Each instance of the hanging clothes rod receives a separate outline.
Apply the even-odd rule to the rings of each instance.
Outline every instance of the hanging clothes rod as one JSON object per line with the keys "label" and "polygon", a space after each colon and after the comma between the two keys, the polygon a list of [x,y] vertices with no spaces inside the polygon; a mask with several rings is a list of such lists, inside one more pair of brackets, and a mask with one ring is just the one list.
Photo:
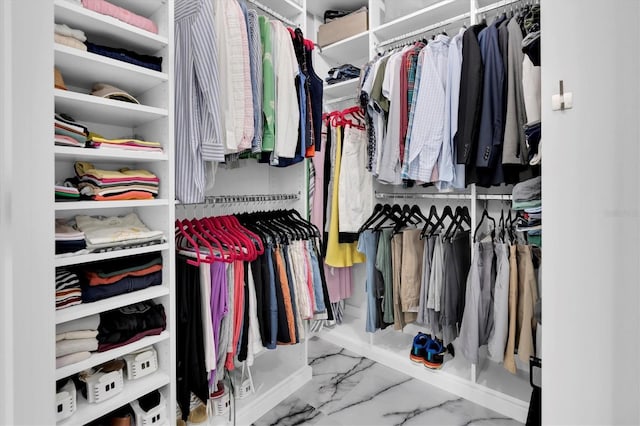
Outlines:
{"label": "hanging clothes rod", "polygon": [[416,199],[471,199],[471,194],[459,193],[386,193],[376,192],[375,197],[379,199],[386,198]]}
{"label": "hanging clothes rod", "polygon": [[256,0],[247,0],[258,8],[275,18],[288,25],[292,27],[298,27],[298,24],[287,18],[265,5]]}
{"label": "hanging clothes rod", "polygon": [[466,19],[471,16],[471,12],[466,12],[466,13],[459,15],[426,27],[383,41],[376,44],[376,48],[378,48],[391,44],[432,31],[446,26]]}
{"label": "hanging clothes rod", "polygon": [[[472,199],[472,195],[464,193],[386,193],[376,192],[375,197],[379,199],[388,198],[413,199],[468,199]],[[508,201],[512,200],[512,194],[477,194],[475,198],[478,200],[486,200]]]}
{"label": "hanging clothes rod", "polygon": [[478,14],[486,13],[486,12],[510,5],[516,3],[524,1],[522,0],[501,0],[494,3],[478,9],[476,12]]}
{"label": "hanging clothes rod", "polygon": [[291,201],[300,200],[300,192],[297,193],[266,194],[244,195],[228,195],[206,196],[203,203],[184,204],[176,203],[176,205],[187,206],[191,205],[220,204],[250,203],[259,202],[268,202]]}

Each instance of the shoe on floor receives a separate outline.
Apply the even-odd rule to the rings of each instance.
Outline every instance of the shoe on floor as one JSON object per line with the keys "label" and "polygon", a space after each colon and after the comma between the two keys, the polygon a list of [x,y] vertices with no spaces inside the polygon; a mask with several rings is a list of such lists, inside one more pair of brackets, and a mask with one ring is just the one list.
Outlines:
{"label": "shoe on floor", "polygon": [[431,336],[424,333],[420,332],[414,337],[412,347],[410,353],[410,357],[411,361],[418,363],[423,363],[427,355],[426,349],[428,345],[431,340]]}
{"label": "shoe on floor", "polygon": [[444,360],[444,355],[446,351],[441,342],[437,339],[430,339],[425,349],[426,354],[423,360],[423,364],[430,369],[439,369],[442,367]]}

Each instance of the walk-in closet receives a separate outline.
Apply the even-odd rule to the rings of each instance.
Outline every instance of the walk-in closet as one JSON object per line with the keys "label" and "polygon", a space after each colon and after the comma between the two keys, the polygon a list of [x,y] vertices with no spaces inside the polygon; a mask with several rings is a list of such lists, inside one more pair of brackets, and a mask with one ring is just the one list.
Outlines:
{"label": "walk-in closet", "polygon": [[640,6],[635,0],[402,0],[4,0],[0,6],[0,425],[425,425],[615,425],[640,424],[640,292],[637,287],[640,259],[640,95],[638,50]]}

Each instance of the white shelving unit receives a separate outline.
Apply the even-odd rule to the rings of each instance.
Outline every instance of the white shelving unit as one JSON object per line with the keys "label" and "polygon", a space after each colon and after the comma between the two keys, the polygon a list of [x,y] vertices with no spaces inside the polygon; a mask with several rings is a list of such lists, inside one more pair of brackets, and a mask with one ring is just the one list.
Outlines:
{"label": "white shelving unit", "polygon": [[[409,326],[402,332],[384,330],[371,334],[365,333],[366,304],[362,285],[355,284],[359,290],[348,300],[344,324],[320,333],[320,337],[392,368],[521,421],[526,419],[531,389],[526,372],[520,369],[517,375],[511,375],[501,366],[486,359],[486,353],[479,366],[468,363],[462,355],[446,362],[440,371],[431,371],[418,367],[409,360],[408,353],[417,327]],[[327,75],[321,72],[337,65],[348,63],[361,66],[378,53],[378,46],[392,40],[391,45],[446,30],[449,35],[455,34],[462,25],[475,23],[483,13],[491,14],[496,9],[512,2],[511,0],[424,0],[408,2],[393,2],[389,0],[370,0],[366,2],[352,0],[336,1],[326,5],[317,4],[309,9],[316,15],[308,19],[317,27],[322,23],[322,13],[325,9],[352,10],[367,4],[369,11],[369,30],[320,49],[315,56],[315,69],[322,79]],[[430,195],[423,198],[404,199],[413,192],[425,192],[424,189],[405,190],[376,183],[374,187],[375,192],[398,193],[398,198],[389,197],[382,202],[415,203],[425,207],[427,203],[441,205],[448,204],[469,206],[472,223],[477,223],[477,210],[491,201],[490,209],[499,210],[504,197],[498,194],[478,194],[474,184],[463,193]],[[325,87],[325,111],[339,110],[355,104],[358,90],[356,80]],[[355,283],[362,283],[366,276],[361,265],[355,265],[354,270]]]}
{"label": "white shelving unit", "polygon": [[91,303],[86,303],[75,305],[65,309],[57,310],[55,321],[58,324],[93,315],[98,313],[120,308],[132,304],[147,300],[155,299],[169,295],[169,287],[162,285],[158,285],[130,293],[127,293]]}
{"label": "white shelving unit", "polygon": [[55,266],[58,267],[94,262],[104,260],[131,256],[153,252],[164,251],[169,248],[169,243],[164,243],[162,244],[154,245],[136,248],[126,249],[100,253],[90,253],[81,255],[61,256],[56,256],[55,261]]}
{"label": "white shelving unit", "polygon": [[[59,180],[73,174],[73,161],[90,161],[99,168],[116,169],[123,167],[148,169],[158,176],[160,183],[158,198],[147,200],[97,201],[66,201],[53,203],[56,218],[69,218],[79,214],[111,216],[135,212],[150,229],[163,231],[168,242],[143,247],[73,256],[52,256],[54,267],[74,267],[92,262],[122,258],[145,253],[161,253],[163,257],[163,283],[159,285],[90,303],[85,303],[56,311],[53,323],[60,324],[148,300],[164,305],[168,327],[159,335],[145,337],[138,341],[102,353],[94,352],[88,359],[55,370],[55,380],[65,379],[87,369],[151,345],[158,351],[159,369],[153,375],[134,381],[125,381],[123,392],[103,403],[89,404],[78,391],[77,412],[61,424],[84,424],[100,417],[156,389],[162,389],[168,401],[168,414],[174,413],[175,385],[174,274],[174,216],[173,75],[173,0],[113,0],[115,4],[153,20],[159,28],[159,34],[154,34],[64,0],[54,0],[51,20],[84,31],[91,42],[162,57],[162,72],[157,71],[51,42],[54,64],[61,72],[68,90],[51,89],[56,113],[66,114],[107,138],[133,137],[162,143],[163,152],[150,152],[97,148],[54,147],[52,160],[55,164],[55,177]],[[136,104],[97,97],[89,94],[93,85],[100,82],[110,84],[128,92],[142,103]],[[51,116],[42,120],[53,121]],[[50,332],[55,335],[55,325]]]}

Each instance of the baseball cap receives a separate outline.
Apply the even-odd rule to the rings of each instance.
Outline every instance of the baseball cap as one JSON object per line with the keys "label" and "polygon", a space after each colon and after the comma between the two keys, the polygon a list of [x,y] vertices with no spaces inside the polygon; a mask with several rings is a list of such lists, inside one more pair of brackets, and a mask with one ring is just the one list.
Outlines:
{"label": "baseball cap", "polygon": [[118,100],[132,103],[141,104],[133,96],[123,90],[111,85],[104,83],[96,83],[93,87],[91,94],[92,95],[105,98]]}

